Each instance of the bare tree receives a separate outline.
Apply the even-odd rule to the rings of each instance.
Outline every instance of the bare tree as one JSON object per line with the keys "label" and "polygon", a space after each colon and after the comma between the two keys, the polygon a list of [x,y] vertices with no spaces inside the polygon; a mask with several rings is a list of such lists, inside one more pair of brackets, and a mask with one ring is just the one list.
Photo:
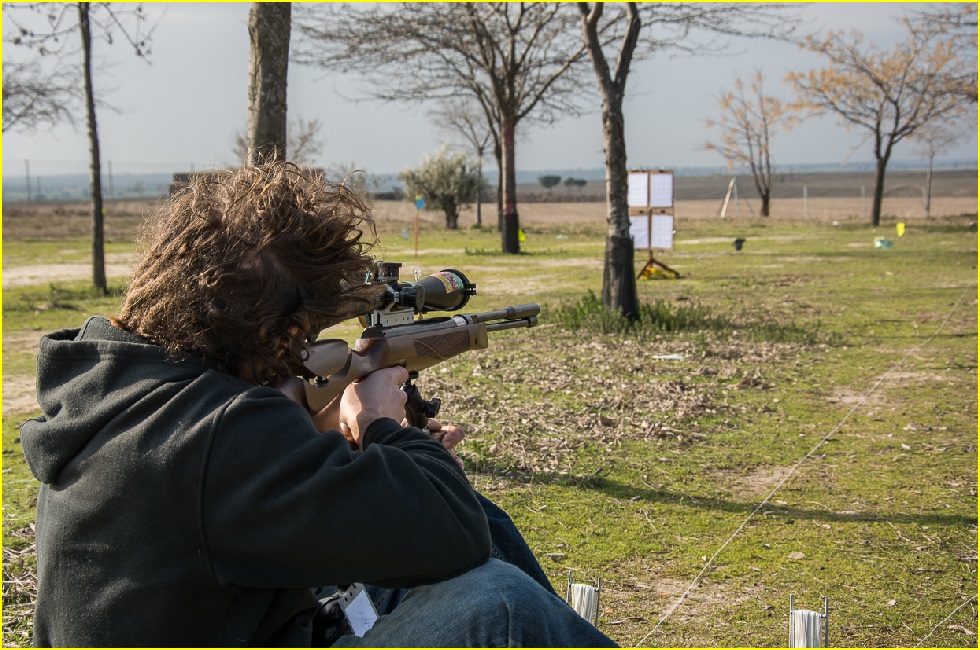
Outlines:
{"label": "bare tree", "polygon": [[872,210],[872,226],[880,225],[886,169],[896,145],[929,123],[958,116],[967,110],[955,41],[933,31],[920,31],[909,26],[907,37],[888,52],[864,44],[860,32],[832,32],[823,37],[810,37],[804,42],[809,49],[827,58],[827,66],[815,71],[790,73],[788,79],[797,90],[800,106],[816,114],[833,113],[845,126],[862,128],[872,142],[876,165]]}
{"label": "bare tree", "polygon": [[254,2],[250,10],[248,20],[248,31],[250,39],[250,57],[248,99],[248,118],[249,162],[254,165],[267,160],[285,159],[287,155],[287,81],[291,24],[291,2]]}
{"label": "bare tree", "polygon": [[297,26],[302,37],[294,56],[298,62],[334,71],[362,73],[371,85],[367,93],[382,100],[407,101],[442,101],[450,97],[471,98],[483,111],[496,132],[495,148],[501,169],[501,226],[502,250],[507,253],[519,253],[515,140],[517,127],[533,112],[543,122],[578,112],[581,93],[573,68],[584,61],[584,47],[571,30],[578,17],[562,3],[419,3],[303,6]]}
{"label": "bare tree", "polygon": [[918,33],[925,38],[940,38],[947,39],[960,60],[959,64],[955,67],[953,77],[946,82],[966,101],[976,104],[978,100],[977,80],[978,8],[976,3],[928,3],[926,9],[915,11],[903,21],[912,32]]}
{"label": "bare tree", "polygon": [[[781,38],[792,30],[793,22],[788,20],[785,6],[728,3],[626,3],[625,9],[606,17],[604,3],[578,3],[582,31],[602,99],[602,118],[606,170],[607,216],[608,228],[604,261],[603,306],[618,311],[628,318],[637,318],[638,308],[633,263],[633,243],[629,233],[627,152],[623,108],[630,66],[634,59],[662,51],[701,53],[716,51],[725,46],[714,41],[714,37],[735,36]],[[618,43],[615,65],[611,66],[604,47]],[[694,33],[710,37],[707,41],[693,37]]]}
{"label": "bare tree", "polygon": [[[306,120],[301,117],[294,119],[289,119],[287,123],[286,144],[285,151],[288,151],[290,161],[301,166],[307,166],[315,164],[323,149],[323,142],[321,138],[322,127],[318,119]],[[246,129],[233,133],[232,155],[236,165],[240,165],[244,161],[248,160],[250,144]]]}
{"label": "bare tree", "polygon": [[482,182],[483,176],[482,165],[491,141],[494,137],[493,125],[488,121],[483,113],[472,101],[456,98],[451,98],[431,113],[443,128],[461,136],[472,149],[474,153],[477,165],[476,173],[481,181],[481,189],[476,195],[476,228],[482,227]]}
{"label": "bare tree", "polygon": [[789,107],[777,98],[765,93],[763,74],[757,70],[747,91],[742,78],[736,78],[733,91],[724,92],[720,99],[721,116],[718,121],[709,120],[705,123],[708,128],[719,127],[718,139],[704,143],[705,150],[718,152],[725,158],[730,169],[736,165],[747,166],[761,201],[760,215],[764,217],[769,217],[772,186],[772,140],[778,130],[788,128],[798,122],[799,118]]}
{"label": "bare tree", "polygon": [[931,189],[934,161],[936,156],[961,140],[968,127],[963,121],[938,121],[927,124],[920,128],[911,138],[918,145],[916,150],[927,158],[926,184],[923,190],[923,205],[925,217],[929,217],[931,209]]}
{"label": "bare tree", "polygon": [[[4,17],[14,27],[11,34],[4,33],[4,40],[10,44],[29,48],[40,56],[54,55],[61,56],[74,52],[70,44],[77,33],[81,60],[78,75],[81,82],[86,127],[89,143],[90,187],[92,218],[93,285],[96,290],[106,294],[108,289],[105,267],[104,239],[104,215],[101,176],[101,159],[96,108],[97,104],[93,78],[93,41],[100,39],[112,44],[116,33],[120,33],[136,55],[145,58],[149,53],[149,44],[152,28],[144,32],[146,17],[141,4],[124,5],[125,9],[119,9],[108,3],[79,2],[70,4],[47,3],[18,5],[4,4]],[[39,17],[46,25],[38,31],[32,24],[39,22]],[[16,11],[24,10],[29,18],[23,19]],[[60,119],[61,112],[52,115]]]}
{"label": "bare tree", "polygon": [[52,127],[62,123],[75,124],[75,113],[78,109],[80,84],[77,68],[60,62],[49,71],[43,71],[38,59],[19,62],[4,60],[2,76],[3,80],[3,131],[14,130],[34,131],[43,127]]}
{"label": "bare tree", "polygon": [[295,120],[290,120],[287,124],[287,151],[291,161],[298,165],[309,166],[315,164],[324,147],[321,137],[321,125],[318,119],[306,120],[298,116]]}
{"label": "bare tree", "polygon": [[606,173],[607,221],[609,225],[605,247],[602,296],[603,307],[618,311],[629,319],[638,319],[639,310],[634,273],[634,245],[629,233],[629,217],[628,213],[625,121],[622,108],[625,97],[627,79],[642,25],[635,3],[627,3],[625,19],[626,23],[615,68],[611,70],[599,38],[600,28],[599,22],[604,12],[604,4],[598,1],[590,8],[588,3],[579,3],[583,32],[602,97],[602,119]]}

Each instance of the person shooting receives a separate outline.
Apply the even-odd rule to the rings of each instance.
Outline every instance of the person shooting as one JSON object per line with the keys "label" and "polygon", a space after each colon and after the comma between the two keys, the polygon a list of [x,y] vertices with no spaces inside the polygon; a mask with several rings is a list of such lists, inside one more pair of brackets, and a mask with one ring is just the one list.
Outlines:
{"label": "person shooting", "polygon": [[558,598],[509,517],[473,489],[453,452],[463,432],[430,419],[425,430],[404,425],[408,371],[403,366],[379,367],[347,384],[325,407],[313,411],[281,390],[311,372],[306,366],[321,330],[375,308],[380,287],[364,281],[376,235],[366,207],[349,188],[309,176],[287,163],[269,163],[198,178],[150,222],[139,261],[117,316],[91,316],[82,326],[42,337],[37,362],[38,399],[43,415],[25,422],[20,433],[29,467],[41,483],[36,520],[38,579],[34,632],[37,646],[564,646],[610,646],[612,642]]}

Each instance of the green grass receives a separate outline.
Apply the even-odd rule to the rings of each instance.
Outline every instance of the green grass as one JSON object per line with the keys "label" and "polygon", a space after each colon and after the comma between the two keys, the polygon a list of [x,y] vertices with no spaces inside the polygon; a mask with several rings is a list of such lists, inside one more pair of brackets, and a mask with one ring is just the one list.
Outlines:
{"label": "green grass", "polygon": [[[88,263],[91,259],[92,252],[91,241],[84,239],[71,238],[54,240],[18,240],[13,241],[3,240],[3,267],[13,267],[27,264],[50,263]],[[131,253],[133,248],[132,242],[106,241],[104,252],[107,256],[119,253]]]}
{"label": "green grass", "polygon": [[101,295],[84,282],[74,282],[6,288],[3,293],[3,326],[5,333],[3,356],[4,376],[34,372],[34,348],[18,344],[7,344],[9,334],[20,339],[29,338],[34,342],[44,333],[68,327],[78,327],[88,315],[95,314],[111,315],[118,311],[125,286],[119,283],[110,284],[108,295]]}
{"label": "green grass", "polygon": [[[389,232],[379,256],[403,263],[403,281],[418,267],[426,274],[446,267],[460,269],[479,287],[466,312],[534,301],[544,307],[538,329],[491,333],[491,350],[465,355],[422,374],[422,393],[443,398],[442,421],[462,423],[469,434],[461,449],[475,486],[510,511],[560,593],[571,570],[577,581],[604,579],[600,627],[621,644],[660,646],[783,646],[786,640],[790,594],[799,608],[818,609],[830,598],[832,646],[974,646],[976,629],[977,505],[977,239],[975,217],[911,224],[900,239],[889,222],[876,231],[850,222],[840,226],[753,221],[678,221],[675,250],[657,257],[682,273],[682,279],[637,282],[646,320],[625,325],[598,305],[601,283],[602,232],[581,227],[528,229],[522,256],[500,255],[499,235],[489,230],[423,231],[417,259],[412,241]],[[45,331],[80,324],[89,313],[113,313],[119,296],[93,297],[80,285],[41,286],[4,291],[4,379],[29,377],[31,353],[22,342]],[[29,547],[36,485],[30,478],[17,444],[17,425],[28,413],[3,418],[4,546],[18,552]],[[31,574],[31,555],[6,558],[5,576]],[[5,641],[26,629],[24,608],[5,616]],[[50,243],[20,242],[16,253],[29,260]],[[347,323],[327,335],[352,339],[358,328]],[[893,250],[874,249],[873,239],[884,234],[894,240]],[[24,598],[5,584],[5,603]],[[738,235],[748,240],[741,252],[730,244]]]}
{"label": "green grass", "polygon": [[629,319],[617,311],[604,308],[599,299],[591,290],[576,303],[562,305],[546,314],[545,318],[567,330],[592,335],[626,335],[645,340],[664,334],[684,331],[731,335],[741,334],[750,340],[769,342],[803,342],[814,343],[822,338],[819,324],[799,324],[795,321],[786,322],[764,318],[756,321],[738,322],[713,315],[711,310],[699,304],[670,304],[661,300],[640,304],[637,318]]}

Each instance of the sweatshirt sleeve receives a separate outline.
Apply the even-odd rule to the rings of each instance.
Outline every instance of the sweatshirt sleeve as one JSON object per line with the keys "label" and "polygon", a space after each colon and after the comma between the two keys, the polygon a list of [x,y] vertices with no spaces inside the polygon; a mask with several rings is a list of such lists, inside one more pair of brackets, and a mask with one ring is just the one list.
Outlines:
{"label": "sweatshirt sleeve", "polygon": [[441,443],[416,428],[406,428],[387,418],[374,422],[365,433],[365,451],[354,453],[340,432],[317,433],[305,411],[273,389],[256,389],[234,400],[215,422],[211,450],[204,469],[201,507],[203,532],[216,579],[221,583],[257,587],[304,587],[361,582],[384,586],[411,586],[454,576],[484,562],[490,555],[490,538],[485,514],[468,480]]}

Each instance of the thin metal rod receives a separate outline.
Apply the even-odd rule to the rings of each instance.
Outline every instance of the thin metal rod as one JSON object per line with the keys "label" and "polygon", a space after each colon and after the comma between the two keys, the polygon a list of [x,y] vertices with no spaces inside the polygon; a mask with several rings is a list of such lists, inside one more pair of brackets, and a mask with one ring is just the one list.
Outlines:
{"label": "thin metal rod", "polygon": [[790,596],[789,618],[788,637],[788,647],[794,647],[793,628],[794,595],[792,593]]}
{"label": "thin metal rod", "polygon": [[596,598],[595,604],[594,619],[593,624],[598,630],[599,614],[600,604],[601,586],[602,582],[601,577],[597,579]]}
{"label": "thin metal rod", "polygon": [[824,647],[829,649],[829,598],[825,597],[824,626]]}

